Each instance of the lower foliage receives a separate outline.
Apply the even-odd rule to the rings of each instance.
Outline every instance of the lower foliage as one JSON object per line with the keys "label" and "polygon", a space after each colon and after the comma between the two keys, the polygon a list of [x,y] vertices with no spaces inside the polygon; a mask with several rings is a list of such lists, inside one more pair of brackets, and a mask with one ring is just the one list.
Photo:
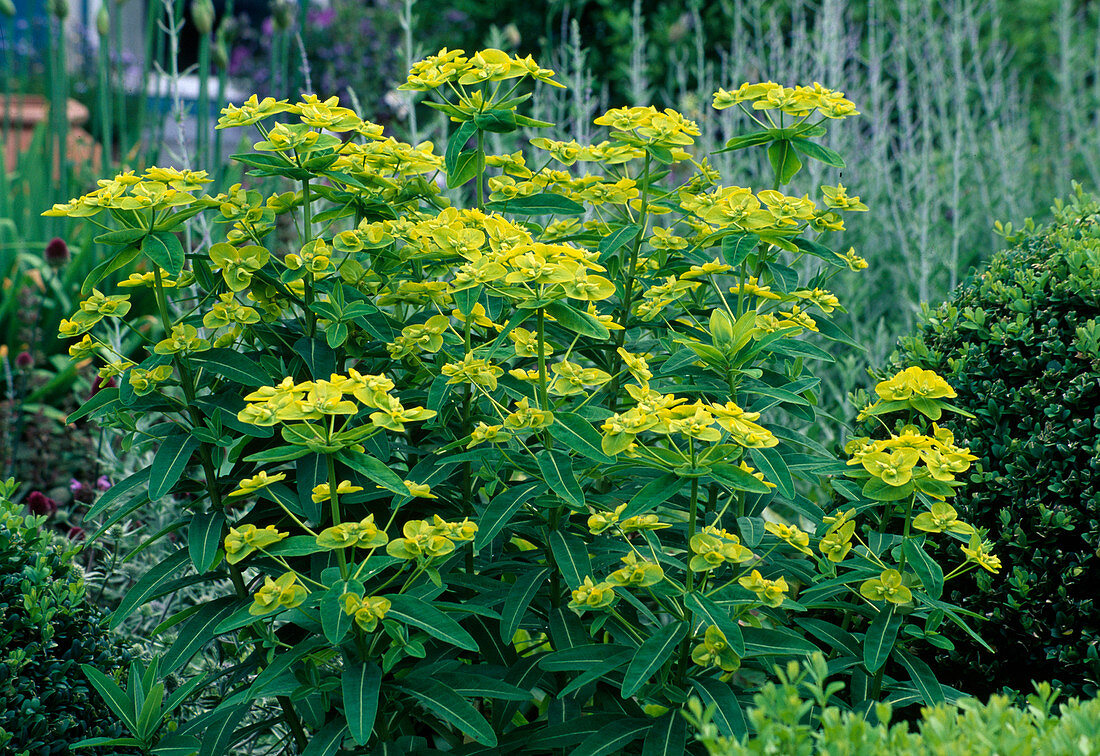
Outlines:
{"label": "lower foliage", "polygon": [[79,664],[90,664],[109,673],[119,667],[126,654],[109,636],[97,612],[84,602],[84,582],[72,565],[71,555],[44,529],[45,517],[23,516],[23,507],[10,501],[14,483],[0,484],[0,675],[0,752],[5,754],[42,756],[70,753],[70,744],[85,737],[118,735],[122,729],[109,710],[80,672]]}
{"label": "lower foliage", "polygon": [[855,756],[997,756],[1003,754],[1042,754],[1046,756],[1085,756],[1100,754],[1100,698],[1084,702],[1072,699],[1056,708],[1057,693],[1047,684],[1035,685],[1036,692],[1027,697],[1027,706],[1015,706],[1007,696],[994,695],[984,704],[976,699],[963,699],[956,705],[943,704],[924,708],[915,724],[893,721],[892,707],[880,703],[868,717],[830,705],[830,698],[839,691],[840,683],[826,683],[828,664],[818,654],[801,669],[792,661],[786,669],[777,668],[778,683],[768,683],[754,698],[755,706],[746,713],[755,731],[754,737],[723,738],[711,720],[711,713],[695,700],[690,718],[710,756],[745,756],[760,754]]}

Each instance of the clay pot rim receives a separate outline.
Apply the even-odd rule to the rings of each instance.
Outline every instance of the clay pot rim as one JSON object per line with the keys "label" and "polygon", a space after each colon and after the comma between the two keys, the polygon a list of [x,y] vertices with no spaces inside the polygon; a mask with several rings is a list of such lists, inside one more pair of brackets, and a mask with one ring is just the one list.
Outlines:
{"label": "clay pot rim", "polygon": [[[49,111],[49,101],[43,95],[0,95],[0,120],[21,125],[35,125],[47,120]],[[89,111],[84,105],[73,99],[68,99],[66,104],[67,118],[68,122],[73,125],[80,125],[87,121],[89,116]]]}

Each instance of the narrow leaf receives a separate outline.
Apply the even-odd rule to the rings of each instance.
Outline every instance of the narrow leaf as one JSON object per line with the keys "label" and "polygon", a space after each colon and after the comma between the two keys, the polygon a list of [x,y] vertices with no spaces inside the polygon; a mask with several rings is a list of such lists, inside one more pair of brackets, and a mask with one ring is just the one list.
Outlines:
{"label": "narrow leaf", "polygon": [[606,725],[583,740],[575,750],[571,751],[570,756],[604,756],[615,753],[623,753],[625,748],[631,743],[645,736],[652,726],[651,720],[630,719],[624,720],[620,719]]}
{"label": "narrow leaf", "polygon": [[427,708],[445,721],[476,740],[483,745],[494,747],[497,743],[496,735],[491,726],[475,708],[452,689],[439,683],[418,678],[406,680],[400,687],[423,704]]}
{"label": "narrow leaf", "polygon": [[549,426],[550,435],[572,450],[597,462],[610,465],[615,463],[615,459],[605,454],[601,447],[601,436],[589,422],[577,414],[566,412],[555,412],[554,417],[554,423]]}
{"label": "narrow leaf", "polygon": [[538,589],[543,586],[549,573],[548,569],[529,570],[515,582],[509,590],[501,613],[500,632],[500,639],[509,644],[521,624],[524,615]]}
{"label": "narrow leaf", "polygon": [[671,622],[655,632],[640,646],[626,671],[622,687],[622,697],[631,697],[637,692],[673,653],[681,640],[687,635],[688,628],[685,622]]}
{"label": "narrow leaf", "polygon": [[903,617],[895,613],[895,606],[891,604],[879,612],[868,627],[864,641],[863,658],[867,670],[872,673],[877,672],[886,662],[894,646]]}
{"label": "narrow leaf", "polygon": [[148,495],[151,501],[155,501],[169,493],[179,480],[195,450],[199,448],[200,442],[195,437],[183,434],[174,434],[164,439],[156,453],[151,464]]}
{"label": "narrow leaf", "polygon": [[119,605],[112,614],[109,625],[111,629],[115,629],[118,625],[136,609],[152,597],[162,585],[168,582],[176,572],[189,561],[188,550],[180,549],[153,567],[143,575],[137,583],[127,591]]}
{"label": "narrow leaf", "polygon": [[722,734],[727,737],[741,737],[748,733],[748,725],[742,708],[733,691],[729,685],[715,678],[692,678],[691,683],[705,706],[714,706],[714,721]]}
{"label": "narrow leaf", "polygon": [[343,697],[344,711],[350,733],[357,744],[365,745],[370,738],[377,711],[382,675],[382,671],[376,664],[352,659],[345,655],[341,680]]}
{"label": "narrow leaf", "polygon": [[131,700],[114,680],[90,665],[80,664],[81,668],[88,680],[96,689],[110,708],[132,731],[136,730],[136,714]]}
{"label": "narrow leaf", "polygon": [[337,454],[337,459],[384,488],[407,497],[409,493],[402,479],[381,461],[364,453],[350,450],[343,450]]}
{"label": "narrow leaf", "polygon": [[551,532],[548,539],[552,555],[559,571],[563,576],[570,588],[576,588],[583,584],[584,577],[592,575],[592,567],[586,545],[575,536],[555,530]]}
{"label": "narrow leaf", "polygon": [[715,626],[725,635],[727,642],[736,654],[742,657],[745,653],[745,641],[739,625],[731,616],[729,612],[724,610],[703,594],[696,592],[691,592],[685,598],[685,605],[696,613],[696,619],[703,619],[706,624]]}
{"label": "narrow leaf", "polygon": [[487,506],[481,516],[478,523],[478,532],[474,542],[474,549],[479,550],[487,544],[509,523],[521,506],[546,487],[541,481],[528,481],[518,485],[514,485],[495,497]]}
{"label": "narrow leaf", "polygon": [[205,573],[213,564],[221,543],[222,530],[225,523],[225,516],[221,511],[199,512],[192,518],[188,530],[188,546],[190,558],[198,573]]}
{"label": "narrow leaf", "polygon": [[585,508],[585,497],[573,470],[572,465],[568,457],[548,449],[539,453],[536,459],[544,480],[549,489],[575,509],[579,510]]}
{"label": "narrow leaf", "polygon": [[674,709],[656,720],[652,725],[643,745],[641,756],[680,756],[686,752],[687,730],[687,722],[680,712]]}
{"label": "narrow leaf", "polygon": [[419,628],[433,636],[465,650],[478,651],[478,646],[474,638],[455,621],[427,602],[408,594],[389,594],[384,597],[392,602],[386,618],[394,619]]}
{"label": "narrow leaf", "polygon": [[795,494],[792,476],[788,466],[781,453],[777,451],[778,447],[758,448],[749,449],[754,464],[764,475],[766,480],[777,485],[779,493],[790,500]]}

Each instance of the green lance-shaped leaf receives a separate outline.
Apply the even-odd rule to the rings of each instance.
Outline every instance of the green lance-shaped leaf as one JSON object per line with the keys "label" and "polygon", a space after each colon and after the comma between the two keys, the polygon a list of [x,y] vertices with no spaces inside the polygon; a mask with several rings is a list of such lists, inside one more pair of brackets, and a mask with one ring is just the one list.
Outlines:
{"label": "green lance-shaped leaf", "polygon": [[537,494],[545,489],[545,484],[541,481],[529,481],[510,487],[493,498],[479,518],[479,529],[474,542],[474,549],[479,550],[487,544],[505,527],[524,504]]}
{"label": "green lance-shaped leaf", "polygon": [[865,665],[869,672],[875,673],[885,664],[894,646],[903,619],[901,615],[896,614],[895,605],[891,604],[879,612],[868,627],[864,640],[863,656]]}
{"label": "green lance-shaped leaf", "polygon": [[382,675],[382,671],[376,664],[353,659],[345,653],[343,670],[341,676],[344,711],[350,733],[357,744],[365,745],[370,738],[377,712]]}
{"label": "green lance-shaped leaf", "polygon": [[137,608],[143,604],[153,596],[161,586],[169,582],[176,571],[183,567],[189,561],[189,555],[187,549],[180,549],[150,569],[125,595],[119,605],[111,615],[109,626],[114,629]]}
{"label": "green lance-shaped leaf", "polygon": [[645,719],[619,719],[606,725],[599,730],[589,735],[571,752],[571,756],[605,756],[609,754],[623,753],[627,746],[645,736],[653,726],[651,720]]}
{"label": "green lance-shaped leaf", "polygon": [[301,752],[301,756],[333,756],[339,749],[348,728],[341,720],[332,720],[311,737],[310,741],[306,748]]}
{"label": "green lance-shaped leaf", "polygon": [[549,574],[549,569],[544,568],[530,570],[518,578],[509,590],[501,613],[500,630],[500,638],[506,643],[510,642],[522,622],[523,617],[536,593],[544,584]]}
{"label": "green lance-shaped leaf", "polygon": [[794,496],[794,485],[790,470],[781,453],[777,451],[778,447],[769,448],[754,448],[749,450],[755,466],[765,475],[765,479],[777,485],[780,493],[788,499]]}
{"label": "green lance-shaped leaf", "polygon": [[113,679],[88,664],[80,664],[81,668],[88,680],[102,697],[113,713],[117,715],[128,727],[132,731],[136,731],[136,714],[132,700]]}
{"label": "green lance-shaped leaf", "polygon": [[405,691],[442,719],[483,745],[495,747],[497,743],[496,735],[493,729],[480,713],[468,702],[452,689],[440,683],[422,678],[407,678],[399,687]]}
{"label": "green lance-shaped leaf", "polygon": [[585,208],[577,202],[558,194],[547,192],[487,203],[487,209],[507,212],[520,215],[542,215],[546,214],[563,215],[581,215],[585,212]]}
{"label": "green lance-shaped leaf", "polygon": [[673,653],[681,640],[687,635],[688,628],[685,622],[672,622],[655,631],[637,650],[625,673],[622,688],[623,697],[633,696],[665,662]]}
{"label": "green lance-shaped leaf", "polygon": [[687,733],[687,722],[680,712],[674,709],[654,721],[648,733],[644,742],[641,756],[679,756],[685,752]]}
{"label": "green lance-shaped leaf", "polygon": [[686,595],[685,600],[685,605],[694,612],[696,621],[702,620],[706,625],[715,625],[725,636],[727,641],[734,652],[741,656],[745,655],[745,641],[739,625],[731,616],[729,611],[723,609],[702,593],[693,592]]}
{"label": "green lance-shaped leaf", "polygon": [[200,442],[192,436],[180,433],[169,436],[163,440],[153,459],[150,470],[149,497],[153,502],[169,493],[179,480],[195,450],[199,448]]}
{"label": "green lance-shaped leaf", "polygon": [[549,426],[550,435],[572,450],[597,462],[609,465],[615,463],[615,458],[606,455],[601,449],[601,436],[589,422],[577,414],[566,412],[557,412],[554,416],[554,423]]}
{"label": "green lance-shaped leaf", "polygon": [[586,544],[571,534],[565,534],[556,530],[549,534],[549,546],[559,571],[565,579],[570,588],[578,588],[583,582],[584,577],[592,575],[592,567]]}
{"label": "green lance-shaped leaf", "polygon": [[573,508],[579,510],[585,507],[585,498],[568,457],[550,450],[544,450],[537,455],[537,462],[546,484],[550,490],[566,502]]}
{"label": "green lance-shaped leaf", "polygon": [[545,312],[556,320],[559,325],[579,335],[601,340],[609,338],[609,331],[590,314],[578,310],[564,301],[559,300],[546,305]]}
{"label": "green lance-shaped leaf", "polygon": [[729,685],[713,677],[692,678],[691,683],[705,706],[714,706],[714,721],[722,735],[729,737],[740,737],[748,733],[748,725],[741,705]]}
{"label": "green lance-shaped leaf", "polygon": [[221,543],[222,531],[225,521],[224,513],[217,511],[196,513],[191,520],[188,531],[188,546],[190,558],[198,573],[203,574],[212,567],[217,555]]}
{"label": "green lance-shaped leaf", "polygon": [[841,169],[845,168],[845,163],[842,157],[835,151],[804,138],[796,137],[789,140],[793,148],[805,156],[833,167]]}
{"label": "green lance-shaped leaf", "polygon": [[386,617],[417,627],[437,638],[465,650],[478,651],[478,646],[474,638],[455,621],[429,603],[413,596],[404,594],[392,594],[384,596],[392,602]]}
{"label": "green lance-shaped leaf", "polygon": [[739,232],[722,237],[720,249],[722,259],[725,263],[736,267],[740,265],[756,247],[761,239],[758,235],[748,232]]}

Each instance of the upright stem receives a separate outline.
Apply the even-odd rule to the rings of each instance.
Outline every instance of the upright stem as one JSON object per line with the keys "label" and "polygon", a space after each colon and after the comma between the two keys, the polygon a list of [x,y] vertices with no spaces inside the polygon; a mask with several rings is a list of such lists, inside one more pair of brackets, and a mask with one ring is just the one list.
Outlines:
{"label": "upright stem", "polygon": [[539,400],[540,409],[544,411],[549,410],[548,392],[547,387],[548,383],[546,361],[545,336],[545,310],[540,306],[537,310],[537,338],[538,360],[538,378]]}
{"label": "upright stem", "polygon": [[476,182],[476,200],[478,209],[484,209],[484,189],[483,182],[485,166],[484,139],[484,131],[479,127],[476,132],[477,167]]}
{"label": "upright stem", "polygon": [[[336,477],[334,458],[330,453],[325,455],[327,468],[330,499],[330,508],[333,526],[341,524],[341,513],[339,505],[337,492],[338,484]],[[343,549],[337,549],[338,558],[341,572],[342,579],[346,581],[349,577],[349,572],[346,557]]]}

